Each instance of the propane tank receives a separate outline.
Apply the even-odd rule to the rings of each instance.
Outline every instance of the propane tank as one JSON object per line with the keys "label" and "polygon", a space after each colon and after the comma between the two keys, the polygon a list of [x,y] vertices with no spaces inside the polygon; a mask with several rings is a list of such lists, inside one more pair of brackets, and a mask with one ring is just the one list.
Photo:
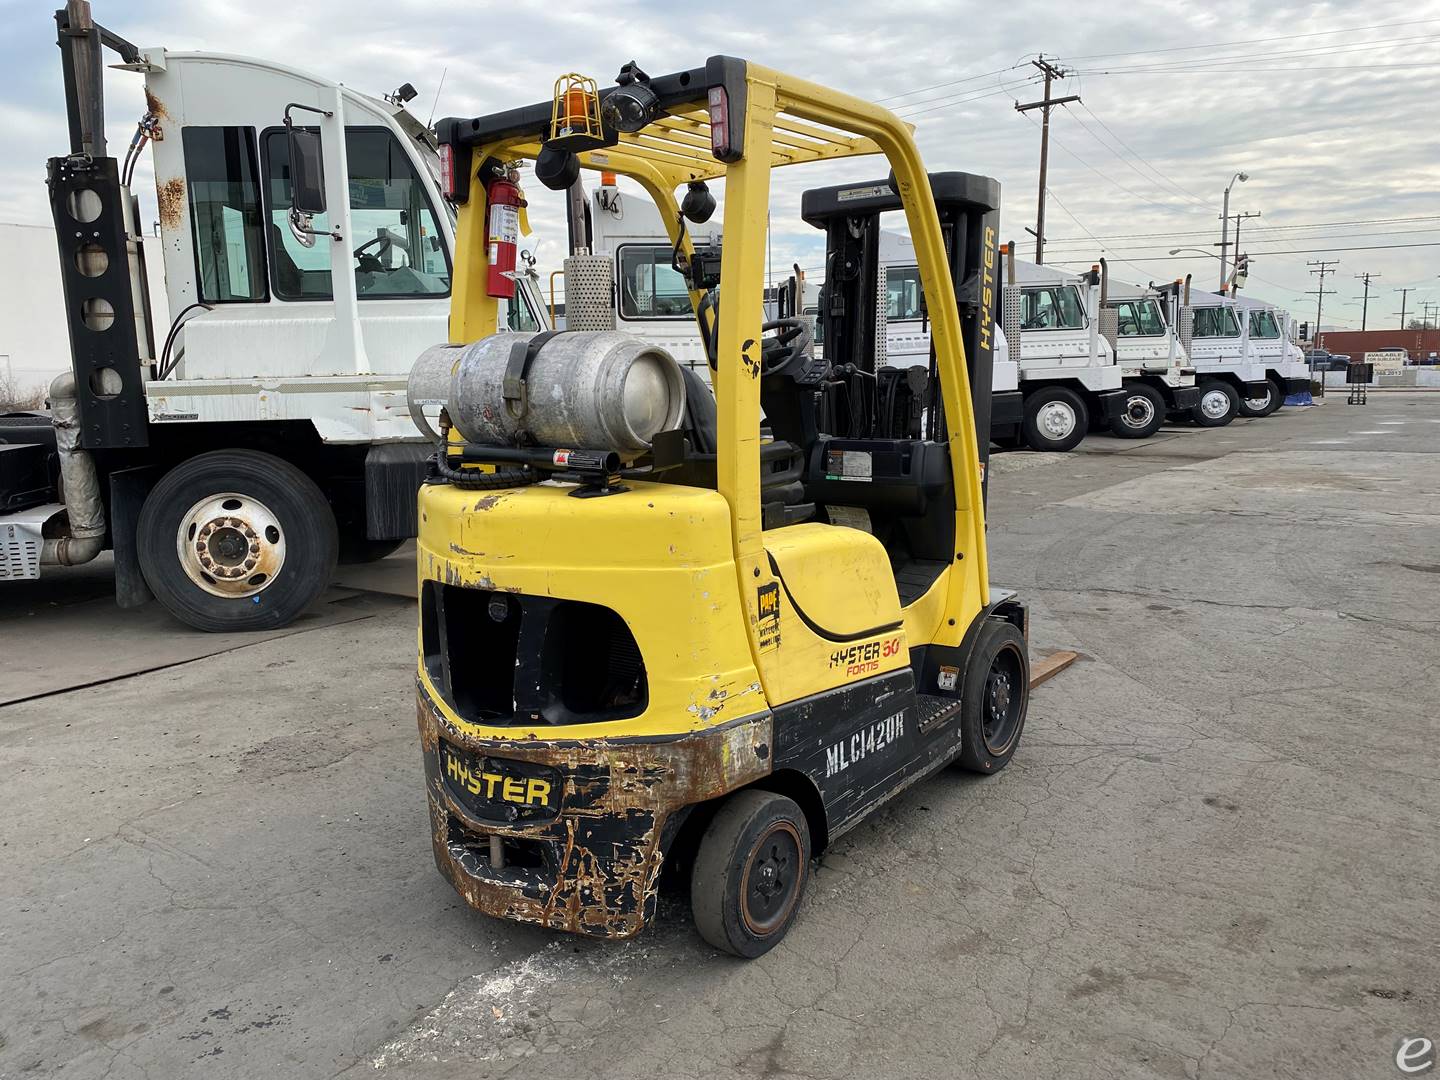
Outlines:
{"label": "propane tank", "polygon": [[[536,345],[531,343],[541,335],[498,333],[466,346],[438,345],[425,350],[412,369],[407,390],[412,416],[434,415],[444,406],[453,425],[468,442],[481,445],[557,447],[616,451],[631,458],[648,449],[656,433],[680,427],[684,415],[685,389],[679,365],[668,352],[632,335],[615,331],[569,331],[546,336]],[[423,432],[431,427],[416,420]]]}

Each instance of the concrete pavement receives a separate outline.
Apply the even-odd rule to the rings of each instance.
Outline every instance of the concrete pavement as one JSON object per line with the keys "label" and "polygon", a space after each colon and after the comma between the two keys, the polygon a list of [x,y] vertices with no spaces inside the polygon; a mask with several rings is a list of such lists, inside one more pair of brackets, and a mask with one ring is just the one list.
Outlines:
{"label": "concrete pavement", "polygon": [[[431,865],[412,706],[413,606],[378,589],[350,591],[351,619],[0,708],[0,767],[7,803],[0,845],[0,1076],[131,1077],[897,1077],[1390,1077],[1402,1035],[1440,1036],[1436,717],[1440,685],[1432,659],[1440,588],[1440,396],[1394,394],[1348,409],[1340,400],[1214,431],[1174,427],[1143,443],[1092,437],[1073,455],[1008,454],[995,462],[990,533],[993,579],[1019,588],[1032,605],[1035,645],[1079,649],[1084,659],[1036,692],[1019,755],[997,778],[945,774],[911,791],[838,842],[819,864],[798,922],[780,948],[753,964],[713,955],[691,930],[683,896],[665,899],[657,925],[629,945],[602,945],[488,920],[465,910]],[[54,616],[80,650],[102,650],[126,615],[95,604]],[[17,612],[0,610],[0,634],[15,640]],[[405,581],[400,562],[374,579]]]}

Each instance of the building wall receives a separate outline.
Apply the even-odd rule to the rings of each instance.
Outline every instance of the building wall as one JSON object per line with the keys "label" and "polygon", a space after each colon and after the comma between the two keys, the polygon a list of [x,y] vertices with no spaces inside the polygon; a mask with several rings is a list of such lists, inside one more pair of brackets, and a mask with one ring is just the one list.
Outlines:
{"label": "building wall", "polygon": [[[7,256],[0,264],[0,383],[11,382],[19,392],[47,385],[54,376],[69,368],[70,359],[56,238],[51,227],[0,222],[0,248]],[[158,347],[169,327],[160,245],[157,240],[146,245],[146,258]]]}
{"label": "building wall", "polygon": [[1389,347],[1400,347],[1407,350],[1412,359],[1428,356],[1431,351],[1440,353],[1440,330],[1426,331],[1392,329],[1388,330],[1348,331],[1326,331],[1321,336],[1322,347],[1332,352],[1347,354],[1358,360],[1367,352]]}

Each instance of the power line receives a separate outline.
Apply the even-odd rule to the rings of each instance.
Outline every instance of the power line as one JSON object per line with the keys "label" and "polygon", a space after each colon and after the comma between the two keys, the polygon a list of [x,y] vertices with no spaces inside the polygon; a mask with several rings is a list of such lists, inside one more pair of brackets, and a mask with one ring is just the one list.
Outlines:
{"label": "power line", "polygon": [[1382,275],[1365,272],[1355,276],[1357,280],[1362,280],[1364,288],[1362,299],[1362,331],[1367,330],[1368,312],[1368,302],[1371,282]]}
{"label": "power line", "polygon": [[1181,186],[1152,165],[1099,117],[1083,100],[1079,106],[1098,124],[1128,151],[1138,161],[1143,164],[1163,182],[1178,193],[1199,205],[1209,207],[1210,203]]}
{"label": "power line", "polygon": [[1338,55],[1370,51],[1384,51],[1399,47],[1404,47],[1433,40],[1434,34],[1418,37],[1410,36],[1351,42],[1339,42],[1311,48],[1209,56],[1151,62],[1143,61],[1133,66],[1110,69],[1115,71],[1138,70],[1145,68],[1165,69],[1170,67],[1189,68],[1210,64],[1248,61]]}
{"label": "power line", "polygon": [[1321,321],[1324,295],[1333,294],[1335,290],[1326,290],[1324,284],[1327,275],[1334,272],[1332,268],[1339,265],[1339,260],[1317,260],[1306,263],[1311,268],[1310,273],[1318,275],[1318,286],[1316,290],[1308,290],[1307,295],[1317,295],[1317,310],[1314,333],[1312,337],[1316,347],[1320,347]]}
{"label": "power line", "polygon": [[[1344,221],[1297,223],[1277,225],[1253,226],[1263,231],[1280,230],[1314,229],[1375,224],[1396,224],[1425,221],[1440,221],[1440,215],[1419,215],[1417,216],[1374,219],[1355,219]],[[1101,234],[1101,238],[1114,240],[1160,238],[1211,235],[1212,229],[1129,234]],[[1082,238],[1055,238],[1049,243],[1061,243]]]}
{"label": "power line", "polygon": [[945,87],[959,85],[1003,74],[1008,71],[1017,70],[1025,65],[1019,63],[989,72],[903,92],[874,99],[875,104],[930,91]]}
{"label": "power line", "polygon": [[1300,39],[1363,32],[1373,30],[1440,22],[1440,18],[1422,19],[1401,21],[1302,34],[1291,34],[1275,37],[1163,48],[1150,50],[1135,50],[1123,52],[1078,55],[1066,58],[1070,60],[1093,59],[1122,56],[1147,55],[1265,43],[1273,41],[1290,41]]}
{"label": "power line", "polygon": [[1010,96],[1017,87],[1038,81],[1038,79],[1033,78],[1025,80],[1021,83],[947,101],[935,106],[907,113],[897,112],[898,116],[902,119],[908,120],[918,116],[995,96]]}

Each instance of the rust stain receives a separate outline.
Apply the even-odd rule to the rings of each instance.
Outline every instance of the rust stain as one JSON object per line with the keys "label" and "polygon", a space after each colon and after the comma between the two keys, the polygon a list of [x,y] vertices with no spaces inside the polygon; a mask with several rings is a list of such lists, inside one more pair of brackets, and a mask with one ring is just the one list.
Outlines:
{"label": "rust stain", "polygon": [[499,494],[495,494],[482,497],[476,503],[473,508],[474,511],[487,511],[491,509],[505,497]]}
{"label": "rust stain", "polygon": [[160,220],[163,228],[177,228],[182,220],[186,194],[186,185],[183,177],[176,176],[162,182],[157,182],[157,199]]}
{"label": "rust stain", "polygon": [[[457,730],[428,702],[422,687],[417,698],[417,721],[427,765],[433,848],[437,866],[470,906],[490,915],[593,936],[628,939],[640,931],[654,912],[668,819],[682,808],[724,795],[770,772],[771,729],[768,716],[722,729],[657,743],[616,742],[599,739],[582,743],[536,740],[533,732],[504,739],[475,739]],[[430,769],[442,735],[446,742],[480,753],[547,765],[565,777],[565,796],[558,818],[538,823],[503,824],[472,822],[450,800],[437,770]],[[507,880],[490,872],[481,852],[492,834],[551,844],[556,872],[553,880]],[[461,825],[462,841],[451,831],[454,821]]]}
{"label": "rust stain", "polygon": [[167,119],[171,117],[168,111],[162,100],[156,97],[148,87],[145,91],[148,111],[153,114],[159,119]]}

